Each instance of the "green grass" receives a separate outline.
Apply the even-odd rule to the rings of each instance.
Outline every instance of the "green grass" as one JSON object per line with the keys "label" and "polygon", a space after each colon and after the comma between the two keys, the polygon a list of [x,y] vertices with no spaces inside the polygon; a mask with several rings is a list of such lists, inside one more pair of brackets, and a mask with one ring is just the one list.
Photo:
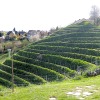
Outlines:
{"label": "green grass", "polygon": [[[99,100],[100,96],[99,94],[100,92],[100,76],[95,76],[97,77],[85,78],[84,78],[80,80],[71,80],[73,79],[66,80],[62,82],[56,82],[48,83],[41,85],[31,85],[25,88],[26,87],[17,87],[15,88],[15,92],[13,93],[11,93],[11,89],[5,89],[1,91],[0,92],[2,95],[0,96],[0,100],[49,100],[49,98],[54,96],[55,98],[56,96],[57,100],[79,100],[76,97],[72,96],[67,96],[67,94],[66,93],[71,91],[75,91],[76,87],[81,87],[83,90],[84,91],[92,92],[93,93],[92,95],[85,98],[85,100]],[[92,89],[88,89],[84,87],[88,86],[90,85],[94,85],[94,88]],[[93,92],[93,90],[97,90],[97,92]]]}
{"label": "green grass", "polygon": [[0,63],[3,63],[8,57],[8,53],[4,54],[0,54]]}

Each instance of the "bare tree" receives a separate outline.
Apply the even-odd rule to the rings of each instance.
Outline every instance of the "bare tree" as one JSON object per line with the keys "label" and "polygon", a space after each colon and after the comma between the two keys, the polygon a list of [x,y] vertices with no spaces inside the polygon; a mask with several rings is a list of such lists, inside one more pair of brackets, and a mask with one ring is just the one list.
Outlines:
{"label": "bare tree", "polygon": [[90,14],[90,19],[93,20],[94,24],[94,25],[98,25],[98,21],[100,12],[98,7],[94,5],[95,6],[92,6]]}

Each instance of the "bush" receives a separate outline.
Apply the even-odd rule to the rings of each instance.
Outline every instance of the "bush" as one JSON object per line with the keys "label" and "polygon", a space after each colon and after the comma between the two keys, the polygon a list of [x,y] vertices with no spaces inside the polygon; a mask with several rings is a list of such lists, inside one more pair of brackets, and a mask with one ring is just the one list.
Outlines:
{"label": "bush", "polygon": [[11,87],[12,85],[13,84],[9,81],[5,79],[0,77],[0,84],[7,87]]}
{"label": "bush", "polygon": [[74,77],[74,80],[81,80],[83,77],[80,75],[78,75]]}
{"label": "bush", "polygon": [[19,55],[29,57],[30,59],[30,57],[34,59],[38,57],[37,56],[40,54],[38,53],[32,53],[31,55],[31,52],[28,52],[21,50],[18,52]]}
{"label": "bush", "polygon": [[58,55],[62,56],[67,57],[78,59],[85,60],[83,61],[87,61],[94,64],[96,61],[99,66],[100,62],[100,57],[99,57],[88,55],[76,53],[66,52],[58,52],[46,50],[42,50],[32,49],[27,49],[25,51],[30,52],[34,53],[32,52],[43,54],[49,54],[54,55]]}
{"label": "bush", "polygon": [[[24,84],[26,86],[30,84],[26,81],[16,76],[14,76],[14,84],[18,85],[19,87],[20,84]],[[11,81],[12,79],[12,78],[11,74],[8,73],[4,71],[0,70],[0,77],[6,79],[6,80]]]}
{"label": "bush", "polygon": [[16,60],[24,62],[29,63],[40,66],[46,68],[53,70],[65,75],[73,76],[75,73],[75,71],[63,66],[57,65],[52,63],[40,61],[41,60],[35,60],[34,58],[34,60],[31,58],[24,57],[24,56],[15,55],[12,57]]}
{"label": "bush", "polygon": [[88,68],[88,67],[92,67],[90,68],[94,67],[92,68],[96,67],[96,66],[92,64],[85,61],[84,61],[77,59],[69,58],[55,55],[51,55],[47,54],[49,55],[43,55],[42,60],[43,61],[54,63],[59,65],[66,66],[73,70],[77,70],[77,66],[82,66],[80,67],[84,70]]}
{"label": "bush", "polygon": [[64,42],[60,41],[62,42],[46,42],[38,44],[41,45],[49,46],[47,45],[52,46],[60,46],[73,47],[86,48],[92,48],[90,49],[95,48],[99,48],[100,46],[100,44],[98,43],[92,44],[94,43],[72,43]]}
{"label": "bush", "polygon": [[99,50],[93,49],[82,48],[76,47],[73,48],[73,47],[59,46],[50,46],[40,45],[36,45],[34,46],[30,46],[30,49],[34,49],[43,50],[53,51],[58,52],[70,52],[82,54],[88,55],[99,56],[100,56],[100,54]]}
{"label": "bush", "polygon": [[[24,70],[35,74],[38,75],[43,78],[46,76],[48,76],[49,80],[49,81],[53,81],[54,80],[58,77],[59,81],[60,80],[64,79],[64,76],[52,70],[46,68],[42,68],[42,67],[31,64],[25,63],[26,62],[15,61],[14,59],[13,63],[14,61],[14,67],[18,69]],[[6,60],[4,64],[9,65],[7,66],[11,66],[11,60]]]}
{"label": "bush", "polygon": [[[77,66],[82,66],[80,67],[84,70],[88,68],[89,67],[93,68],[91,67],[96,67],[96,66],[92,64],[85,61],[83,61],[79,59],[75,59],[61,56],[57,55],[43,54],[42,53],[42,58],[39,60],[46,62],[57,64],[63,66],[65,66],[73,70],[77,70]],[[30,53],[26,52],[26,54],[25,53],[24,51],[24,55],[29,54],[28,55],[29,58],[33,58],[35,54],[36,55],[37,54],[37,53],[28,52]],[[38,57],[36,57],[36,58],[37,58]]]}
{"label": "bush", "polygon": [[[21,70],[14,68],[14,75],[19,77],[31,83],[38,84],[45,83],[46,81],[42,78],[32,73],[27,72],[23,70]],[[11,67],[1,64],[0,65],[0,69],[2,69],[2,70],[7,72],[11,74],[12,72],[11,71]]]}

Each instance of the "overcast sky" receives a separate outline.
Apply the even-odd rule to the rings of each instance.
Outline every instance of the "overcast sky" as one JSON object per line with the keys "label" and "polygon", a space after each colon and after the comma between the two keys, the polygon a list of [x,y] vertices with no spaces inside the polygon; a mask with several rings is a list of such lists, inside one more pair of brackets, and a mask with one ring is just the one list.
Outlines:
{"label": "overcast sky", "polygon": [[100,0],[0,0],[0,30],[2,30],[6,31],[11,30],[15,27],[17,31],[22,30],[23,30],[27,31],[31,29],[49,30],[51,28],[58,26],[62,27],[66,26],[70,24],[76,20],[83,18],[89,18],[89,16],[92,5],[95,5],[99,7],[100,3]]}

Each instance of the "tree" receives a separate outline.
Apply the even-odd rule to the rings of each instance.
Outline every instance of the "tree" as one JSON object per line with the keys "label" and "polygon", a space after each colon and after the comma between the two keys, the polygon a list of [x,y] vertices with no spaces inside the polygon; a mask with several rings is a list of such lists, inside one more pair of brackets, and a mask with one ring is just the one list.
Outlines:
{"label": "tree", "polygon": [[97,20],[97,26],[99,26],[100,24],[100,17],[98,17]]}
{"label": "tree", "polygon": [[98,18],[99,20],[99,12],[100,12],[98,7],[94,5],[94,7],[93,5],[90,13],[90,19],[93,20],[94,24],[94,25],[98,25],[98,20],[99,22]]}
{"label": "tree", "polygon": [[4,34],[0,32],[0,37],[4,36],[2,35]]}
{"label": "tree", "polygon": [[60,29],[59,28],[57,25],[56,30],[56,31]]}

